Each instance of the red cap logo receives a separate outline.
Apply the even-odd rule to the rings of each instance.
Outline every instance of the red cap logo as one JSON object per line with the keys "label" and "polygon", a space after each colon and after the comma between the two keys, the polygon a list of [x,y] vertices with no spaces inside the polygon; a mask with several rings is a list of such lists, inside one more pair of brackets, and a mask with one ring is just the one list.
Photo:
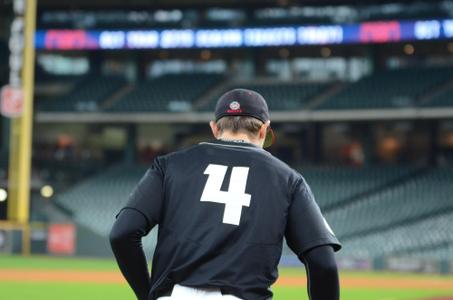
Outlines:
{"label": "red cap logo", "polygon": [[242,113],[242,109],[240,109],[240,103],[236,101],[232,101],[229,106],[230,109],[227,110],[227,113]]}
{"label": "red cap logo", "polygon": [[239,110],[240,108],[240,103],[236,101],[232,101],[229,106],[231,110]]}

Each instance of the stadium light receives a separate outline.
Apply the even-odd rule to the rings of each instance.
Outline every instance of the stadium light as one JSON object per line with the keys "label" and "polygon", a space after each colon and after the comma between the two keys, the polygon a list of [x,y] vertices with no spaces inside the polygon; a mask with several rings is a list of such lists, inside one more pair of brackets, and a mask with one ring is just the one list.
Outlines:
{"label": "stadium light", "polygon": [[45,198],[50,198],[52,197],[54,193],[54,188],[53,190],[52,186],[48,185],[45,185],[41,188],[40,193],[41,191],[41,196]]}
{"label": "stadium light", "polygon": [[322,47],[321,50],[321,56],[325,58],[328,57],[330,57],[332,52],[330,48],[328,47]]}
{"label": "stadium light", "polygon": [[279,51],[279,55],[280,57],[285,59],[289,57],[290,54],[288,49],[286,48],[281,48]]}
{"label": "stadium light", "polygon": [[202,50],[200,53],[200,58],[203,60],[209,60],[211,58],[212,54],[210,50]]}
{"label": "stadium light", "polygon": [[6,190],[2,188],[0,188],[0,202],[2,202],[6,201],[8,194]]}
{"label": "stadium light", "polygon": [[453,53],[453,42],[451,42],[447,44],[447,48],[450,53]]}
{"label": "stadium light", "polygon": [[405,45],[404,46],[404,53],[408,55],[413,55],[415,53],[415,49],[413,45],[411,44],[407,44]]}

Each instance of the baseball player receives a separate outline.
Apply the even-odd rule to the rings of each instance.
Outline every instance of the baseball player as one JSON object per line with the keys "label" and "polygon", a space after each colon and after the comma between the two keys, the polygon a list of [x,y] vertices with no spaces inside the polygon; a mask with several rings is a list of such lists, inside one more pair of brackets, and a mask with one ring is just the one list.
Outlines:
{"label": "baseball player", "polygon": [[[118,215],[110,235],[111,245],[121,271],[136,295],[138,299],[223,300],[233,299],[254,300],[272,299],[273,294],[270,288],[278,276],[277,266],[281,256],[284,237],[289,246],[305,265],[308,277],[308,292],[311,300],[339,300],[339,280],[334,254],[341,246],[321,213],[309,187],[301,175],[263,149],[274,141],[274,136],[271,129],[268,107],[263,97],[253,90],[235,89],[224,94],[218,101],[215,111],[215,120],[209,123],[215,140],[201,143],[184,150],[158,157],[132,192],[127,203]],[[140,239],[159,224],[158,239],[152,263],[152,273],[150,278]]]}

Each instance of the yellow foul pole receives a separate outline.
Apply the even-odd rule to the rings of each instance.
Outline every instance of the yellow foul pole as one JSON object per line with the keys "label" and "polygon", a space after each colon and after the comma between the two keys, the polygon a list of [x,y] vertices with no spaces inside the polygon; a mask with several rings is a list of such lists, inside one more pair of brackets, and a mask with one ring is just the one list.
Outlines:
{"label": "yellow foul pole", "polygon": [[[28,226],[29,216],[31,161],[32,133],[33,112],[34,68],[35,49],[34,48],[34,39],[36,16],[36,10],[37,0],[26,0],[22,2],[24,15],[24,39],[23,56],[22,81],[21,87],[23,91],[23,110],[21,115],[11,119],[10,149],[9,172],[8,180],[9,184],[8,213],[8,220]],[[26,242],[23,249],[25,253],[30,252]]]}

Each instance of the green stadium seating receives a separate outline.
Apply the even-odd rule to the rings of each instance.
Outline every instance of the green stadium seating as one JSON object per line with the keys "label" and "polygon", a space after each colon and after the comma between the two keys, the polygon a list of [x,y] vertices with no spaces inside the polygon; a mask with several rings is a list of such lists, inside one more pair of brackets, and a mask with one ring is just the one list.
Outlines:
{"label": "green stadium seating", "polygon": [[[354,257],[365,257],[408,255],[415,256],[436,258],[437,257],[447,257],[445,249],[441,248],[453,249],[453,230],[451,230],[451,220],[453,220],[453,212],[437,216],[433,216],[424,220],[406,225],[389,228],[389,229],[365,236],[362,236],[344,241],[346,246],[342,255]],[[449,252],[449,257],[451,257],[453,252]]]}
{"label": "green stadium seating", "polygon": [[[420,248],[415,251],[404,254],[408,257],[412,257],[425,259],[436,260],[442,260],[447,261],[452,259],[453,247],[453,241],[450,236],[450,239],[442,244],[438,245],[430,246],[426,248]],[[451,231],[451,227],[447,228]],[[453,218],[453,216],[450,216],[450,219]]]}
{"label": "green stadium seating", "polygon": [[192,110],[192,103],[211,87],[220,81],[224,77],[216,74],[179,74],[175,75],[166,75],[150,80],[139,82],[135,88],[106,110],[113,112],[132,112],[155,111],[171,111],[175,112],[188,111]]}
{"label": "green stadium seating", "polygon": [[[411,221],[447,210],[453,210],[453,202],[451,196],[453,193],[453,184],[450,183],[453,176],[453,168],[440,168],[431,170],[422,175],[417,176],[410,180],[395,186],[383,189],[377,193],[373,193],[345,206],[326,213],[326,217],[329,221],[340,237],[348,237],[358,236],[375,231],[384,230],[390,227],[409,221]],[[352,180],[350,184],[354,184]]]}
{"label": "green stadium seating", "polygon": [[453,72],[452,68],[411,68],[407,69],[379,71],[356,82],[351,84],[319,105],[316,109],[323,110],[348,109],[367,109],[388,108],[411,107],[417,106],[418,98],[440,84],[445,82],[453,77]]}
{"label": "green stadium seating", "polygon": [[383,166],[349,167],[327,166],[319,167],[301,167],[297,169],[305,178],[309,184],[321,208],[328,209],[334,207],[339,204],[352,198],[385,186],[416,172],[416,168],[408,166],[399,166],[390,168]]}
{"label": "green stadium seating", "polygon": [[49,111],[53,112],[58,111],[96,111],[100,110],[99,105],[110,96],[126,85],[125,79],[118,77],[88,75],[77,83],[69,94],[61,97],[42,99],[37,102],[37,111]]}
{"label": "green stadium seating", "polygon": [[[261,80],[256,82],[232,83],[217,91],[215,95],[206,103],[196,103],[212,88],[223,80],[223,76],[219,74],[196,73],[188,74],[171,74],[148,80],[138,82],[133,89],[115,101],[102,106],[102,111],[113,112],[167,112],[212,111],[220,95],[232,88],[244,88],[258,91],[265,97],[272,111],[290,111],[306,109],[325,110],[425,107],[441,107],[453,105],[453,87],[447,89],[425,103],[420,103],[422,96],[435,92],[436,87],[445,83],[453,78],[453,68],[420,68],[403,69],[379,71],[356,82],[346,85],[345,88],[318,104],[314,100],[331,89],[334,82],[288,82]],[[126,85],[125,79],[108,76],[107,77],[90,75],[80,77],[70,76],[56,77],[41,71],[37,78],[37,82],[65,82],[69,80],[74,82],[74,88],[66,96],[43,99],[38,99],[36,108],[40,111],[97,111],[101,110],[100,106],[107,98]]]}
{"label": "green stadium seating", "polygon": [[[339,254],[344,257],[371,258],[392,255],[405,255],[453,258],[453,253],[446,250],[433,250],[438,245],[450,250],[453,243],[453,232],[450,227],[453,216],[453,186],[450,181],[453,176],[453,168],[449,167],[427,169],[421,170],[406,166],[392,167],[381,167],[373,166],[356,169],[337,167],[304,167],[300,169],[311,186],[328,221],[344,245],[344,250]],[[117,165],[100,174],[91,177],[75,185],[56,197],[57,204],[72,212],[76,222],[103,236],[107,236],[114,221],[114,217],[127,199],[129,194],[146,170],[146,166],[134,165]],[[152,249],[156,241],[155,233],[146,240],[146,249]],[[286,247],[282,253],[291,254]]]}
{"label": "green stadium seating", "polygon": [[[56,200],[59,205],[72,212],[75,222],[83,225],[99,235],[107,237],[113,224],[116,215],[125,204],[131,191],[145,173],[147,168],[145,166],[123,165],[117,165],[105,171],[100,174],[83,181],[57,196]],[[144,245],[148,250],[154,247],[156,240],[155,232],[145,239]]]}
{"label": "green stadium seating", "polygon": [[112,168],[100,174],[78,184],[58,196],[56,201],[70,210],[74,212],[76,220],[102,235],[107,235],[113,223],[114,217],[127,199],[129,194],[146,170],[145,167],[119,165]]}

